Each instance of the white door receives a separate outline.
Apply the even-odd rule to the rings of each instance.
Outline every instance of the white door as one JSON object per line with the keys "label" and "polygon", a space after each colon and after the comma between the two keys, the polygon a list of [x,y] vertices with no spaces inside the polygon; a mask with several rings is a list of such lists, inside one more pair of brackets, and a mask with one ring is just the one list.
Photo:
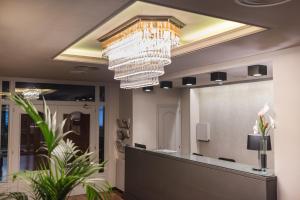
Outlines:
{"label": "white door", "polygon": [[96,111],[95,106],[90,106],[86,105],[84,106],[58,106],[57,113],[58,117],[58,121],[62,121],[67,118],[64,130],[66,132],[71,130],[75,132],[70,134],[66,137],[69,138],[83,151],[88,150],[97,153],[98,151],[98,131],[96,130],[97,124]]}
{"label": "white door", "polygon": [[158,105],[158,118],[157,116],[158,122],[158,147],[159,149],[163,149],[174,150],[179,152],[180,150],[181,138],[181,127],[180,110],[178,105]]}
{"label": "white door", "polygon": [[[12,174],[21,170],[36,170],[38,166],[41,162],[41,156],[37,155],[41,153],[47,153],[45,152],[37,151],[41,146],[43,142],[43,138],[39,129],[35,124],[31,118],[21,108],[14,105],[12,109],[13,113],[12,114],[12,129],[15,130],[12,134],[9,140],[9,146],[14,147],[9,149],[9,153],[10,157],[9,162],[10,169],[9,174]],[[25,189],[26,185],[19,181],[12,183],[8,186],[11,188],[11,191],[21,191]],[[34,105],[41,114],[43,114],[43,107],[41,103]],[[56,109],[52,106],[49,106],[51,110]]]}
{"label": "white door", "polygon": [[[88,150],[94,152],[93,158],[95,158],[94,162],[98,162],[98,158],[99,140],[98,131],[96,130],[97,124],[96,111],[95,106],[89,106],[58,106],[58,120],[61,121],[67,118],[66,124],[64,130],[66,132],[71,130],[75,132],[69,134],[67,137],[71,140],[78,146],[80,150],[84,151]],[[79,186],[72,191],[71,195],[75,195],[84,194],[84,189],[80,186]]]}
{"label": "white door", "polygon": [[[11,141],[13,147],[17,147],[10,153],[17,156],[11,156],[11,166],[12,172],[16,172],[20,170],[36,170],[40,162],[38,154],[41,153],[36,151],[40,146],[43,141],[39,129],[25,112],[16,106],[13,113],[13,126],[16,131]],[[76,133],[67,135],[81,150],[85,151],[87,150],[95,152],[95,162],[98,162],[99,136],[98,137],[96,110],[95,106],[86,106],[78,105],[74,106],[60,105],[49,105],[51,112],[57,111],[57,121],[60,122],[64,119],[68,118],[64,131],[74,130]],[[79,194],[83,193],[83,189],[79,187],[71,194]],[[43,113],[43,105],[36,105],[39,112]],[[19,182],[18,190],[22,187]]]}
{"label": "white door", "polygon": [[[42,143],[42,139],[41,134],[38,127],[34,123],[29,116],[20,108],[14,105],[13,110],[13,115],[12,128],[17,131],[12,135],[12,137],[9,144],[15,148],[11,148],[11,164],[10,162],[12,173],[18,172],[20,170],[35,170],[39,162],[37,155],[37,151]],[[40,113],[43,114],[43,105],[34,105]],[[55,109],[51,106],[49,106],[51,110]]]}

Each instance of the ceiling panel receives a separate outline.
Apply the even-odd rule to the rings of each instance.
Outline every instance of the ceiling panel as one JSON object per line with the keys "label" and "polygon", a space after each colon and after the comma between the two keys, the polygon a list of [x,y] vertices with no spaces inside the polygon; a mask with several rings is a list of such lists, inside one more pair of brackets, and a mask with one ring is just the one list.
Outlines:
{"label": "ceiling panel", "polygon": [[[108,18],[129,4],[129,0],[89,0],[85,1],[79,0],[28,0],[24,1],[18,0],[0,0],[0,7],[0,71],[1,76],[7,76],[72,80],[103,81],[113,81],[113,73],[107,69],[106,65],[56,61],[52,60],[54,56],[82,37]],[[232,0],[147,0],[149,2],[197,13],[270,28],[270,30],[234,40],[187,54],[173,58],[172,64],[166,67],[166,75],[174,73],[180,74],[181,71],[249,56],[272,51],[300,44],[300,22],[299,17],[300,1],[294,0],[286,4],[273,7],[261,8],[252,8],[239,6]],[[69,73],[72,68],[79,65],[94,65],[100,69],[83,75]]]}

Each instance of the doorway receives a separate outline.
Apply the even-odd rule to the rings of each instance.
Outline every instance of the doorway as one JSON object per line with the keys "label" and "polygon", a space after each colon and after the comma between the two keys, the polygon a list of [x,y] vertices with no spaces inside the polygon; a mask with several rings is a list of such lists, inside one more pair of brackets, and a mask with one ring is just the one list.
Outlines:
{"label": "doorway", "polygon": [[[43,138],[39,129],[30,118],[22,109],[15,107],[13,110],[13,117],[12,128],[16,130],[11,141],[11,146],[15,147],[11,153],[10,160],[11,172],[14,173],[23,170],[37,170],[39,165],[41,156],[39,154],[47,152],[37,152],[43,143]],[[64,128],[64,132],[71,130],[74,132],[68,135],[67,138],[72,140],[81,151],[94,151],[93,160],[98,163],[99,137],[97,128],[96,105],[56,105],[50,104],[48,105],[53,114],[57,110],[57,121],[60,122],[67,118],[66,124]],[[83,189],[79,187],[72,192],[72,194],[79,194],[83,193]],[[43,106],[39,104],[40,105],[35,105],[38,111],[43,115]]]}
{"label": "doorway", "polygon": [[169,105],[158,105],[158,114],[157,120],[158,128],[157,133],[158,131],[158,139],[157,143],[158,149],[174,150],[175,151],[180,152],[181,146],[181,121],[180,110],[179,105],[173,104]]}
{"label": "doorway", "polygon": [[86,106],[59,106],[58,113],[58,120],[62,122],[66,118],[66,123],[64,128],[64,132],[71,131],[73,133],[68,134],[66,138],[72,140],[79,148],[82,152],[89,151],[93,151],[98,159],[98,146],[99,148],[98,141],[98,131],[94,128],[97,127],[96,122],[96,109],[94,106],[90,106],[84,105]]}

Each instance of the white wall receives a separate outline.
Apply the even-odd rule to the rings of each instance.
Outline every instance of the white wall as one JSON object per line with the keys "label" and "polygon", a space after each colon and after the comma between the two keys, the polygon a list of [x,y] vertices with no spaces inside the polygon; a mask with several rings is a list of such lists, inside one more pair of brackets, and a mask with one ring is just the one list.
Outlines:
{"label": "white wall", "polygon": [[[300,199],[300,191],[298,187],[300,178],[300,130],[299,126],[300,112],[300,89],[298,88],[300,84],[299,73],[300,75],[300,47],[248,57],[208,66],[200,66],[193,70],[189,70],[180,74],[180,76],[188,76],[196,73],[200,73],[225,69],[233,67],[239,67],[253,64],[271,62],[273,66],[274,86],[274,106],[276,117],[277,128],[274,134],[274,164],[275,172],[278,178],[278,200],[296,200]],[[171,103],[178,103],[180,99],[185,98],[185,100],[189,99],[189,96],[179,98],[180,92],[173,90],[166,91],[158,89],[151,93],[146,94],[140,90],[133,90],[133,142],[145,143],[150,148],[156,148],[156,119],[157,113],[156,109],[158,104]],[[194,107],[192,95],[196,95],[191,92],[190,97],[190,102],[192,110],[200,110]],[[194,140],[190,140],[191,151],[197,146]],[[190,137],[192,138],[195,133],[190,129]],[[195,117],[195,112],[191,112],[189,117]],[[188,117],[181,118],[185,122],[189,121]]]}
{"label": "white wall", "polygon": [[[157,109],[159,105],[175,105],[180,106],[180,90],[176,89],[166,90],[155,87],[154,91],[149,93],[143,92],[142,89],[131,90],[127,90],[119,89],[119,118],[126,119],[131,119],[131,138],[125,141],[125,143],[130,145],[134,145],[134,143],[139,143],[147,145],[147,148],[152,149],[157,149],[157,115],[158,117]],[[118,158],[116,164],[116,187],[122,190],[124,190],[125,167],[124,162],[124,153],[118,153]],[[185,112],[189,114],[189,106],[185,104],[184,108]],[[189,138],[184,138],[185,146],[187,150]],[[187,100],[183,102],[187,103]],[[183,97],[186,99],[186,96]]]}
{"label": "white wall", "polygon": [[296,200],[300,199],[299,181],[300,179],[300,130],[299,126],[300,114],[300,77],[299,79],[300,72],[300,49],[297,49],[290,53],[284,54],[276,57],[273,62],[274,68],[274,83],[275,107],[277,124],[277,128],[275,134],[275,171],[278,178],[278,200]]}
{"label": "white wall", "polygon": [[[125,144],[132,145],[132,119],[133,121],[132,114],[132,104],[133,103],[132,98],[133,90],[119,89],[119,118],[122,119],[130,120],[130,138],[126,139],[123,141]],[[125,154],[120,152],[118,152],[118,157],[116,163],[116,187],[121,190],[124,191],[125,185]]]}
{"label": "white wall", "polygon": [[[274,134],[274,163],[275,173],[278,178],[278,200],[296,200],[300,199],[300,191],[298,185],[300,178],[300,130],[299,126],[300,112],[300,89],[298,88],[300,84],[299,73],[300,75],[300,47],[296,47],[290,49],[248,57],[208,66],[200,66],[193,70],[189,70],[179,74],[187,76],[197,73],[220,70],[228,68],[245,66],[253,64],[271,62],[273,66],[274,86],[274,106],[276,117],[277,128]],[[178,93],[174,90],[167,91],[161,90],[155,90],[154,93],[146,94],[139,90],[135,90],[133,96],[133,140],[137,142],[144,143],[151,147],[156,148],[156,106],[161,103],[179,102]],[[191,148],[195,148],[194,140],[191,140]],[[193,130],[190,130],[191,137],[193,137]],[[191,97],[191,107],[193,108],[193,103]],[[195,112],[190,112],[191,118]],[[189,95],[192,97],[193,93]],[[191,110],[198,110],[197,108]]]}
{"label": "white wall", "polygon": [[[119,94],[119,118],[122,119],[129,119],[130,121],[131,126],[130,127],[130,131],[131,135],[132,135],[132,131],[133,109],[133,92],[132,90],[120,89]],[[128,139],[125,139],[124,143],[131,145],[132,143],[132,136]]]}
{"label": "white wall", "polygon": [[[300,199],[299,181],[300,179],[300,130],[299,126],[300,112],[300,88],[299,90],[300,81],[299,77],[300,71],[300,47],[295,47],[289,49],[247,57],[207,66],[200,66],[191,70],[184,71],[177,76],[190,76],[194,74],[222,70],[234,67],[238,67],[261,63],[272,63],[273,67],[274,97],[274,106],[276,117],[276,122],[277,128],[274,133],[274,162],[275,174],[278,179],[278,200],[296,200]],[[167,76],[164,78],[172,78]],[[192,141],[191,142],[191,146],[193,146]],[[174,75],[173,78],[177,78]],[[190,133],[192,135],[192,129]]]}
{"label": "white wall", "polygon": [[156,87],[153,92],[147,93],[139,89],[133,91],[133,143],[139,143],[144,144],[150,149],[157,149],[157,109],[158,105],[169,105],[171,104],[180,106],[180,90],[176,89],[166,90]]}
{"label": "white wall", "polygon": [[117,136],[116,137],[117,126],[116,121],[119,115],[119,85],[117,84],[107,84],[106,89],[106,101],[105,122],[105,151],[107,151],[108,158],[105,158],[109,161],[108,162],[106,166],[107,170],[105,170],[106,177],[109,182],[112,186],[115,186],[116,180],[116,160],[118,156],[116,147],[115,143]]}
{"label": "white wall", "polygon": [[180,98],[181,116],[181,152],[184,154],[186,154],[190,153],[190,89],[186,88],[182,88],[180,92]]}
{"label": "white wall", "polygon": [[[197,96],[199,107],[198,113],[200,122],[210,123],[210,133],[211,137],[209,142],[197,142],[198,152],[206,156],[217,158],[220,157],[232,158],[238,162],[253,165],[258,165],[257,155],[257,151],[251,151],[247,150],[247,135],[253,132],[253,126],[257,118],[257,114],[266,102],[273,109],[273,81],[263,81],[259,82],[245,83],[193,89]],[[273,150],[268,153],[268,167],[274,168]],[[193,129],[197,129],[194,125]],[[274,137],[272,133],[270,137]],[[197,138],[191,138],[195,140]]]}
{"label": "white wall", "polygon": [[196,139],[195,141],[196,135],[196,126],[199,121],[199,117],[200,117],[198,110],[199,112],[199,96],[197,92],[197,90],[190,90],[190,151],[191,153],[195,153],[199,152],[199,151]]}

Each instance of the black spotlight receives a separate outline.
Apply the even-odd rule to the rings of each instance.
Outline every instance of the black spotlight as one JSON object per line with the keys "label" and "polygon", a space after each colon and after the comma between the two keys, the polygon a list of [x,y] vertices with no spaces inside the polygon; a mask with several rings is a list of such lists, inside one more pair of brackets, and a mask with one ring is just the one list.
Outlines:
{"label": "black spotlight", "polygon": [[252,76],[256,77],[265,76],[267,75],[267,66],[265,65],[250,65],[252,66],[248,66],[248,76]]}
{"label": "black spotlight", "polygon": [[143,91],[145,92],[149,92],[153,91],[154,87],[152,86],[146,86],[148,87],[143,87]]}
{"label": "black spotlight", "polygon": [[192,85],[196,85],[196,77],[183,77],[182,80],[182,85],[191,86]]}
{"label": "black spotlight", "polygon": [[212,71],[210,80],[213,81],[218,82],[222,82],[227,80],[227,73],[225,72],[213,72]]}
{"label": "black spotlight", "polygon": [[167,89],[171,89],[173,86],[172,81],[161,81],[160,84],[160,88]]}

